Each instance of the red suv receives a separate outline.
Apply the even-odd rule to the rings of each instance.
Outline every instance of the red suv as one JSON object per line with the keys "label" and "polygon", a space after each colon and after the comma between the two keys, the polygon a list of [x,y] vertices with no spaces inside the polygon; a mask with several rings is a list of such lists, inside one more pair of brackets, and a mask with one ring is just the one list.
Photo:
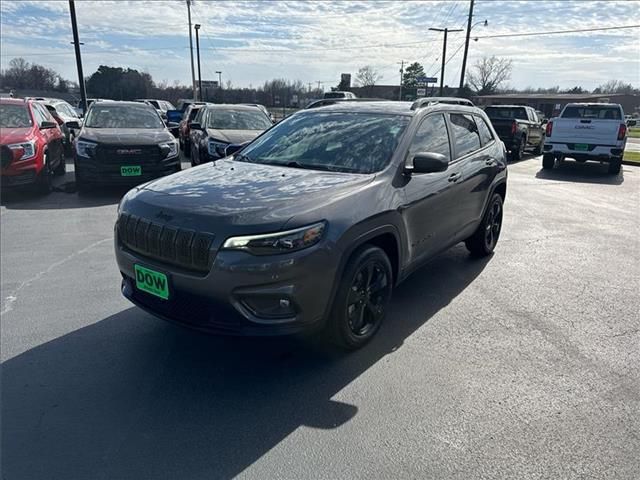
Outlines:
{"label": "red suv", "polygon": [[65,163],[63,141],[64,137],[56,121],[42,104],[29,100],[2,98],[0,102],[0,176],[3,187],[34,184],[43,192],[51,191],[53,174],[64,175],[66,167]]}

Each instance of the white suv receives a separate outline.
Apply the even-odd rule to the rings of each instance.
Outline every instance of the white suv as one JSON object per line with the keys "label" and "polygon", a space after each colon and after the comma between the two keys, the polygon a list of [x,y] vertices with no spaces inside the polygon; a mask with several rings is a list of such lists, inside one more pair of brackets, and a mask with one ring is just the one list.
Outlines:
{"label": "white suv", "polygon": [[552,169],[556,161],[569,157],[581,162],[591,160],[609,164],[609,174],[619,174],[627,136],[627,126],[624,120],[624,113],[622,108],[619,104],[599,103],[571,103],[566,105],[559,117],[551,119],[547,124],[543,160],[543,169]]}

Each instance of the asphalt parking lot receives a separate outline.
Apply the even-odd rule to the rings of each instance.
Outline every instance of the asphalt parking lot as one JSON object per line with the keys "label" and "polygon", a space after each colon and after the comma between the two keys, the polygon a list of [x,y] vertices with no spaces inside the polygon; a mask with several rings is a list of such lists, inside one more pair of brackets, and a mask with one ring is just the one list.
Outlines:
{"label": "asphalt parking lot", "polygon": [[640,479],[640,168],[624,165],[620,176],[609,176],[604,165],[567,163],[552,171],[542,171],[540,158],[530,157],[511,165],[503,231],[495,253],[489,260],[471,260],[462,245],[440,256],[396,289],[389,318],[374,341],[362,350],[346,356],[311,339],[239,339],[203,336],[165,323],[133,307],[119,295],[120,278],[113,255],[112,234],[120,190],[78,196],[73,190],[73,173],[57,181],[58,190],[47,197],[23,194],[3,196],[1,210],[2,246],[2,479],[211,479],[215,478],[290,479],[507,478],[530,479]]}

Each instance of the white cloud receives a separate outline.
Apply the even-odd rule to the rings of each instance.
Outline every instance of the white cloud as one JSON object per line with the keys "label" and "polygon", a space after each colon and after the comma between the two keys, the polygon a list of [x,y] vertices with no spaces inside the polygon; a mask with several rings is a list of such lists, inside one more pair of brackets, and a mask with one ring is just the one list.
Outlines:
{"label": "white cloud", "polygon": [[[201,53],[204,76],[213,78],[215,70],[221,70],[238,85],[259,84],[272,77],[299,78],[306,82],[325,80],[336,83],[341,72],[354,72],[366,63],[381,71],[384,83],[396,83],[399,78],[397,63],[401,60],[422,62],[429,74],[439,75],[442,34],[428,31],[429,27],[465,28],[469,1],[394,2],[331,2],[327,1],[251,2],[211,2],[196,0],[192,10],[194,23],[201,23]],[[127,66],[148,71],[157,79],[177,79],[188,84],[190,77],[185,1],[98,1],[78,0],[76,7],[84,55],[85,73],[91,73],[100,64]],[[586,84],[616,78],[639,85],[640,29],[609,32],[540,37],[486,38],[470,44],[470,64],[484,54],[506,56],[514,60],[513,86],[575,85],[582,78]],[[640,2],[636,1],[476,1],[475,21],[489,20],[489,27],[475,26],[473,33],[480,36],[573,28],[590,28],[640,23]],[[15,2],[2,1],[2,62],[19,55],[54,68],[70,79],[75,77],[74,57],[69,43],[71,36],[67,2]],[[446,84],[458,85],[464,33],[450,33],[447,58],[458,52],[447,65]]]}

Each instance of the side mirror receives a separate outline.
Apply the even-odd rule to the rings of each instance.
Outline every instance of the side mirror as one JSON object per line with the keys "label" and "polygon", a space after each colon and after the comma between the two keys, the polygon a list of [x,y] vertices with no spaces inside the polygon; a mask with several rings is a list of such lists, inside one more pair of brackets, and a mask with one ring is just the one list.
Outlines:
{"label": "side mirror", "polygon": [[416,153],[411,159],[408,165],[405,165],[405,173],[429,173],[442,172],[447,170],[449,161],[444,155],[432,152]]}
{"label": "side mirror", "polygon": [[193,130],[203,130],[203,128],[201,124],[196,122],[191,122],[189,125],[190,129]]}
{"label": "side mirror", "polygon": [[245,143],[237,144],[230,144],[226,147],[224,152],[225,156],[229,156],[240,151],[251,142],[243,142]]}
{"label": "side mirror", "polygon": [[41,131],[42,130],[56,128],[57,126],[57,122],[43,121],[40,126]]}
{"label": "side mirror", "polygon": [[548,123],[548,120],[547,119],[543,119],[541,122],[542,125],[544,125]]}
{"label": "side mirror", "polygon": [[629,127],[633,127],[637,125],[637,120],[634,120],[632,119],[627,121],[627,126]]}
{"label": "side mirror", "polygon": [[68,121],[70,122],[66,122],[66,126],[71,129],[80,129],[81,127],[80,123],[77,121]]}

